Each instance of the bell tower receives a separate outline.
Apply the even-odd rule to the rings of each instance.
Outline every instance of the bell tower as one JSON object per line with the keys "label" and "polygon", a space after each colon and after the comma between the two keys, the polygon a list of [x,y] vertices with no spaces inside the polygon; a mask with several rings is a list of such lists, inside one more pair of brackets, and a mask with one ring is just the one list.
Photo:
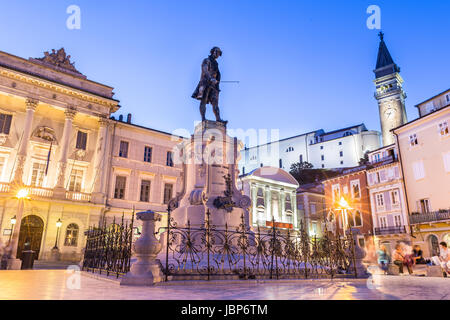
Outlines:
{"label": "bell tower", "polygon": [[383,142],[384,147],[385,146],[395,143],[395,139],[393,134],[390,130],[406,123],[407,119],[405,104],[406,93],[402,89],[403,80],[399,73],[400,73],[400,69],[394,62],[390,54],[384,41],[384,35],[381,31],[379,34],[380,42],[375,72],[375,78],[374,82],[376,87],[375,97],[378,102],[381,126]]}

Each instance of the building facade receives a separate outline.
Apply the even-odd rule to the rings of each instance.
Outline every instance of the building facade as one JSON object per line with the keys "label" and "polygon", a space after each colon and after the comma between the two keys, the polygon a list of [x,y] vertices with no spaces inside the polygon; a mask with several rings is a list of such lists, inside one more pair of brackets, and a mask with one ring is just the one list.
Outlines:
{"label": "building facade", "polygon": [[259,227],[261,228],[272,227],[274,220],[276,228],[287,229],[299,229],[300,223],[296,201],[296,191],[299,185],[297,181],[287,172],[281,169],[272,167],[261,167],[245,175],[240,176],[238,182],[238,187],[243,193],[251,198],[252,202],[252,206],[249,213],[250,215],[249,219],[253,229]]}
{"label": "building facade", "polygon": [[80,260],[85,239],[84,234],[89,226],[98,225],[101,220],[109,224],[123,216],[129,222],[133,210],[151,209],[157,211],[165,211],[165,201],[177,191],[181,169],[168,160],[168,153],[182,138],[110,118],[120,107],[111,87],[91,81],[77,71],[63,49],[46,54],[43,58],[26,60],[0,51],[0,242],[20,258],[25,242],[30,243],[38,259],[57,259],[75,261]]}
{"label": "building facade", "polygon": [[[344,229],[351,228],[359,230],[358,238],[359,244],[363,249],[366,244],[373,241],[373,225],[369,191],[367,185],[366,170],[366,166],[351,168],[344,171],[342,175],[324,181],[325,198],[326,204],[326,211],[335,217],[327,217],[327,221],[335,221],[335,233],[341,237],[344,233]],[[347,204],[345,210],[341,203],[343,198]]]}
{"label": "building facade", "polygon": [[438,251],[438,243],[442,241],[450,243],[450,133],[449,129],[450,117],[450,93],[450,89],[417,105],[420,114],[419,118],[393,130],[397,138],[397,145],[402,166],[408,207],[410,215],[410,220],[415,238],[413,242],[423,246],[424,252],[427,256],[435,255]]}
{"label": "building facade", "polygon": [[397,152],[395,144],[378,149],[368,154],[370,163],[366,171],[372,212],[374,241],[376,246],[384,244],[388,250],[388,252],[392,252],[396,244],[400,242],[411,244],[410,236],[409,219],[407,207],[402,174]]}
{"label": "building facade", "polygon": [[297,190],[297,204],[299,217],[303,223],[306,231],[311,238],[323,238],[327,216],[324,188],[322,183],[302,184]]}
{"label": "building facade", "polygon": [[249,172],[263,166],[268,166],[277,167],[289,171],[292,164],[300,162],[309,162],[316,168],[344,168],[357,166],[361,158],[364,158],[365,152],[380,148],[380,133],[376,131],[368,131],[364,124],[360,124],[355,126],[341,129],[330,132],[326,132],[321,129],[316,131],[277,141],[249,148],[244,148],[241,152],[241,159],[239,163],[239,169],[242,174]]}

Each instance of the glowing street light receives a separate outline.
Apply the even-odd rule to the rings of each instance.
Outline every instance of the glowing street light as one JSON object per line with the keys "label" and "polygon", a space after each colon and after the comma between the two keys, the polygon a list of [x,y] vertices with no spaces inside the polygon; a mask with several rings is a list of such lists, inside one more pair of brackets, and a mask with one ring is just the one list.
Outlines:
{"label": "glowing street light", "polygon": [[61,219],[58,219],[57,223],[56,221],[57,233],[55,241],[55,245],[53,249],[56,250],[58,250],[58,246],[57,243],[58,245],[59,232],[62,225],[62,223]]}
{"label": "glowing street light", "polygon": [[29,193],[27,189],[24,188],[19,190],[16,196],[19,199],[25,199],[29,198]]}
{"label": "glowing street light", "polygon": [[343,225],[344,237],[346,234],[346,230],[348,226],[348,215],[347,211],[352,209],[347,201],[344,197],[340,197],[342,198],[335,204],[337,204],[337,208],[335,209],[342,211],[343,213],[344,227]]}
{"label": "glowing street light", "polygon": [[14,215],[11,219],[10,221],[11,225],[11,232],[10,230],[8,245],[11,243],[12,234],[13,234],[14,227],[17,221],[16,215]]}

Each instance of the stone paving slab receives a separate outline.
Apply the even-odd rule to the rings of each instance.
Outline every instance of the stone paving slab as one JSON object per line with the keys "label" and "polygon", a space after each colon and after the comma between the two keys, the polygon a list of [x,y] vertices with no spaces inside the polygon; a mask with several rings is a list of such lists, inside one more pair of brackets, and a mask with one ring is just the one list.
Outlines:
{"label": "stone paving slab", "polygon": [[163,284],[151,287],[136,287],[120,286],[116,281],[106,281],[94,277],[71,273],[61,270],[25,270],[21,271],[0,271],[0,300],[16,299],[31,300],[176,300],[267,300],[340,300],[363,299],[379,300],[394,299],[427,299],[443,299],[450,300],[450,279],[401,276],[376,276],[372,279],[298,280],[247,281],[219,282],[208,283],[196,281],[175,285],[167,285]]}

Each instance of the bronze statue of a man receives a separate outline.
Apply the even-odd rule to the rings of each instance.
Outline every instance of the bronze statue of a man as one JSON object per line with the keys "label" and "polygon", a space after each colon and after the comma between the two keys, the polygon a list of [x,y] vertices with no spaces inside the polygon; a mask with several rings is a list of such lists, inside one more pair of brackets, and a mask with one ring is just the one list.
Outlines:
{"label": "bronze statue of a man", "polygon": [[199,83],[195,91],[191,97],[200,101],[200,110],[202,121],[205,121],[206,107],[208,103],[212,105],[217,122],[227,123],[227,121],[222,120],[220,116],[220,112],[218,104],[219,102],[219,94],[220,90],[219,86],[221,78],[217,60],[222,54],[221,48],[215,47],[211,49],[209,57],[203,60],[201,78]]}

